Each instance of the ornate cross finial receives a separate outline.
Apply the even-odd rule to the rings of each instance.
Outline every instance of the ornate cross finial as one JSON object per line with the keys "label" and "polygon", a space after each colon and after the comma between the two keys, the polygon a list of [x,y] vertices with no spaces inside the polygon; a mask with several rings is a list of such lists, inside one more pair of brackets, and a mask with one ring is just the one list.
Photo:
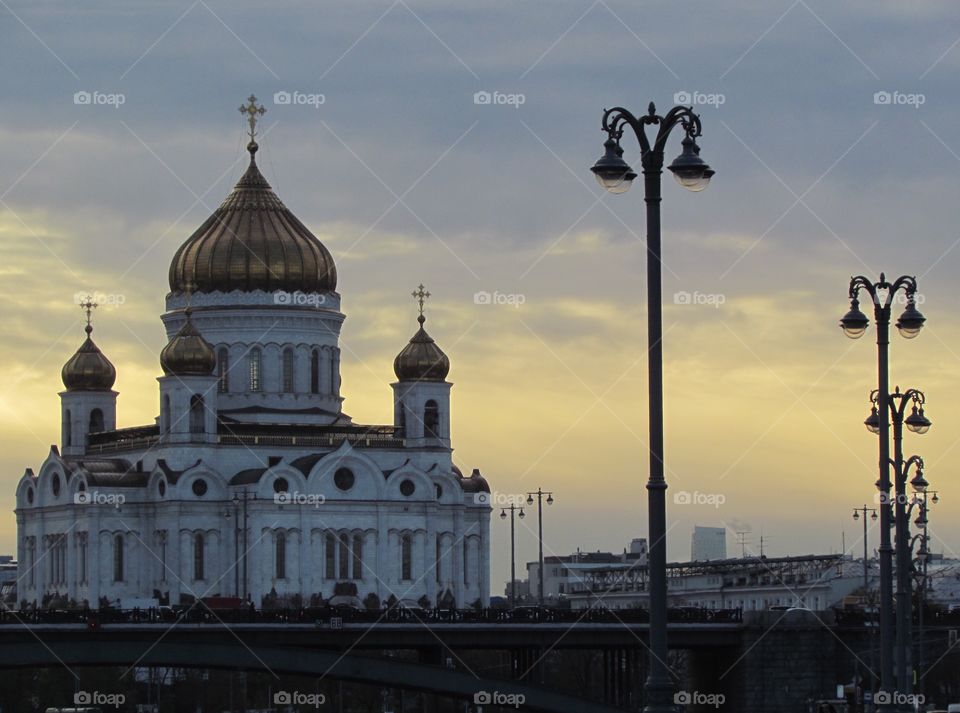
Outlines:
{"label": "ornate cross finial", "polygon": [[242,114],[246,115],[249,126],[249,136],[251,144],[255,143],[256,129],[256,125],[259,117],[266,113],[266,109],[262,105],[258,106],[256,96],[251,94],[248,100],[248,104],[239,106],[239,110]]}
{"label": "ornate cross finial", "polygon": [[422,324],[425,320],[424,315],[424,306],[425,302],[431,295],[430,291],[426,291],[424,285],[421,283],[415,291],[410,294],[418,301],[419,311],[418,321]]}
{"label": "ornate cross finial", "polygon": [[92,313],[94,309],[98,307],[97,303],[93,301],[93,295],[87,294],[79,305],[85,312],[86,316],[86,324],[85,331],[88,336],[93,332],[92,324]]}

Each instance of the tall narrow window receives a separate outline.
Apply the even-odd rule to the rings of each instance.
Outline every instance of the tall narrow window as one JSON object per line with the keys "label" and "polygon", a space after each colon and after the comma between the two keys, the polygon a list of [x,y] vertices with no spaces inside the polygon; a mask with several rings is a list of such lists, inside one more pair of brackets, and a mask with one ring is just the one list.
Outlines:
{"label": "tall narrow window", "polygon": [[439,437],[439,414],[437,402],[433,400],[428,400],[425,405],[423,422],[424,424],[424,433],[425,437]]}
{"label": "tall narrow window", "polygon": [[160,553],[160,581],[165,583],[167,574],[167,530],[162,530],[158,532],[158,536]]}
{"label": "tall narrow window", "polygon": [[90,412],[89,427],[89,432],[100,432],[104,430],[104,418],[102,410],[97,407]]}
{"label": "tall narrow window", "polygon": [[261,368],[262,354],[259,348],[255,348],[250,351],[248,358],[249,370],[249,391],[256,392],[261,391],[262,387],[261,380]]}
{"label": "tall narrow window", "polygon": [[286,558],[286,536],[284,532],[278,532],[276,536],[275,550],[275,579],[286,579],[286,574],[285,564]]}
{"label": "tall narrow window", "polygon": [[288,346],[283,352],[282,357],[282,389],[284,393],[294,393],[294,349]]}
{"label": "tall narrow window", "polygon": [[227,347],[221,347],[218,351],[218,357],[217,361],[218,367],[218,391],[226,394],[229,390],[229,353]]}
{"label": "tall narrow window", "polygon": [[352,553],[353,565],[353,580],[363,580],[363,574],[362,570],[363,566],[363,538],[362,534],[356,534],[353,538],[353,549]]}
{"label": "tall narrow window", "polygon": [[63,415],[62,431],[63,437],[63,445],[69,448],[72,444],[72,417],[71,412],[68,408]]}
{"label": "tall narrow window", "polygon": [[349,579],[349,567],[350,563],[349,542],[349,535],[342,533],[339,539],[339,563],[338,571],[339,579],[344,580]]}
{"label": "tall narrow window", "polygon": [[25,545],[27,564],[28,584],[31,588],[35,586],[36,545],[36,541],[34,537],[27,537],[25,540]]}
{"label": "tall narrow window", "polygon": [[194,580],[204,580],[204,537],[202,533],[196,533],[194,540]]}
{"label": "tall narrow window", "polygon": [[405,581],[412,580],[412,540],[410,534],[404,534],[401,539],[401,579]]}
{"label": "tall narrow window", "polygon": [[437,584],[442,583],[442,573],[441,569],[442,565],[442,538],[440,534],[437,534],[435,548],[436,546],[435,557],[435,570],[436,580]]}
{"label": "tall narrow window", "polygon": [[122,534],[117,534],[114,538],[113,567],[113,582],[122,582],[124,579],[124,538]]}
{"label": "tall narrow window", "polygon": [[325,579],[336,579],[336,569],[335,565],[336,549],[337,543],[334,535],[331,533],[326,535],[325,540]]}
{"label": "tall narrow window", "polygon": [[162,428],[164,433],[169,433],[171,429],[171,407],[169,395],[163,395],[161,419]]}
{"label": "tall narrow window", "polygon": [[338,354],[337,350],[331,350],[329,363],[330,373],[330,392],[332,395],[336,395],[339,389],[338,378]]}
{"label": "tall narrow window", "polygon": [[193,394],[190,400],[190,413],[189,417],[190,429],[190,434],[203,434],[205,431],[205,406],[203,396],[197,394]]}
{"label": "tall narrow window", "polygon": [[[463,581],[465,585],[469,585],[469,540],[464,539],[463,544],[462,566],[463,572]],[[510,587],[513,587],[512,582]]]}
{"label": "tall narrow window", "polygon": [[83,584],[87,583],[87,545],[88,541],[86,532],[77,533],[78,565],[78,571],[77,575],[78,583]]}
{"label": "tall narrow window", "polygon": [[310,371],[310,392],[317,395],[320,391],[320,359],[319,350],[315,349],[311,352]]}

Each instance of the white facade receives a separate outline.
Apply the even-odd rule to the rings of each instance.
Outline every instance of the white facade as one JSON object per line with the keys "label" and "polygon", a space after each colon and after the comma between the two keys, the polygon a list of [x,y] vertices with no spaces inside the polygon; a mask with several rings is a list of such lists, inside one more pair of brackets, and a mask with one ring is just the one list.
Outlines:
{"label": "white facade", "polygon": [[[445,371],[415,380],[406,373],[392,386],[396,417],[393,424],[372,427],[354,423],[341,409],[339,330],[344,319],[337,291],[199,290],[189,296],[172,285],[162,320],[172,347],[188,318],[217,357],[213,373],[172,372],[160,377],[156,422],[117,430],[114,382],[87,385],[79,371],[62,396],[63,436],[36,472],[28,469],[16,487],[20,603],[40,605],[53,594],[93,606],[126,598],[157,597],[172,604],[206,596],[247,596],[257,607],[270,594],[304,601],[342,597],[358,605],[369,597],[469,606],[489,599],[489,508],[473,495],[490,489],[478,471],[465,478],[453,464],[450,434],[450,388]],[[282,207],[251,161],[251,169],[228,200],[243,204],[231,211],[262,211],[267,226]],[[280,240],[268,231],[252,240]]]}

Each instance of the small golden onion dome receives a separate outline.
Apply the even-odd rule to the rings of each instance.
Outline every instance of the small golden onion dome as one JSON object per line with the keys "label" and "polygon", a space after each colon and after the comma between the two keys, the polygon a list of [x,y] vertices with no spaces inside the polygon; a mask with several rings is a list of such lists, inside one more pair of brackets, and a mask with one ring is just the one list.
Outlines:
{"label": "small golden onion dome", "polygon": [[87,336],[84,342],[73,356],[64,364],[61,374],[64,385],[70,391],[84,390],[91,391],[108,391],[112,389],[116,379],[116,369],[91,339],[92,327],[89,323],[85,329]]}
{"label": "small golden onion dome", "polygon": [[168,375],[191,376],[208,376],[213,373],[216,366],[216,356],[213,347],[202,337],[193,324],[189,308],[186,312],[186,321],[183,326],[162,350],[160,356],[160,362],[164,373]]}
{"label": "small golden onion dome", "polygon": [[252,139],[248,147],[250,162],[248,169],[225,200],[176,252],[169,269],[169,285],[172,292],[254,291],[259,290],[316,293],[336,290],[337,274],[333,258],[329,251],[281,201],[258,169],[255,158],[258,145]]}
{"label": "small golden onion dome", "polygon": [[449,358],[436,344],[423,327],[426,318],[420,313],[418,320],[420,327],[416,334],[411,338],[408,344],[395,358],[394,368],[397,378],[402,381],[444,381],[449,372],[450,366]]}

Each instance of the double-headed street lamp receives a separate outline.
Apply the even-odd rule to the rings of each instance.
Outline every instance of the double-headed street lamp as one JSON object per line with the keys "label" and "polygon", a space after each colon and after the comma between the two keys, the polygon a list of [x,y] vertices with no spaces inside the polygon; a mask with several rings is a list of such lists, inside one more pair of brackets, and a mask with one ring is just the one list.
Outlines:
{"label": "double-headed street lamp", "polygon": [[544,574],[543,535],[543,496],[547,496],[546,501],[548,505],[552,505],[554,501],[552,492],[546,492],[539,488],[534,492],[528,492],[526,501],[528,506],[532,505],[534,501],[533,496],[537,496],[538,512],[538,541],[539,545],[538,594],[538,603],[541,608],[545,605],[544,591]]}
{"label": "double-headed street lamp", "polygon": [[[646,115],[639,118],[620,106],[604,111],[601,128],[607,135],[603,155],[591,169],[600,185],[612,193],[624,193],[638,174],[624,161],[620,141],[627,126],[633,131],[640,145],[646,204],[647,256],[649,434],[648,516],[649,540],[649,627],[650,661],[648,678],[645,685],[647,713],[666,713],[674,711],[673,686],[667,666],[666,502],[663,453],[662,316],[661,293],[661,235],[660,218],[661,184],[665,145],[672,130],[678,126],[683,129],[682,152],[668,168],[680,184],[689,190],[702,191],[715,173],[700,157],[696,138],[701,135],[701,120],[690,107],[676,106],[660,117],[651,101]],[[652,143],[647,139],[645,126],[659,126]]]}
{"label": "double-headed street lamp", "polygon": [[[926,656],[924,621],[928,583],[928,565],[930,554],[928,547],[930,539],[928,532],[928,513],[930,503],[937,504],[939,500],[938,491],[930,491],[924,481],[925,485],[913,498],[908,513],[908,517],[914,506],[919,506],[919,514],[914,524],[923,531],[910,540],[910,549],[912,553],[916,540],[919,539],[920,545],[916,559],[917,566],[913,569],[918,577],[919,599],[918,626],[918,642],[917,669],[924,669]],[[921,695],[925,692],[924,679],[922,675],[918,680],[918,688]]]}
{"label": "double-headed street lamp", "polygon": [[502,509],[500,516],[502,520],[507,518],[508,509],[510,513],[511,563],[510,602],[511,609],[516,606],[516,583],[515,558],[515,515],[518,515],[520,519],[524,519],[525,515],[523,508],[511,503],[509,507]]}
{"label": "double-headed street lamp", "polygon": [[[878,362],[878,386],[876,396],[878,413],[876,425],[879,436],[879,476],[877,487],[880,492],[880,545],[879,550],[880,580],[881,686],[883,691],[894,692],[893,634],[892,549],[890,539],[890,474],[889,411],[891,402],[889,392],[889,331],[892,303],[899,292],[905,293],[907,306],[895,324],[904,338],[911,339],[917,336],[925,320],[915,305],[917,284],[913,276],[902,276],[890,283],[882,272],[879,281],[875,282],[863,276],[852,277],[849,288],[850,310],[839,322],[846,337],[854,339],[862,337],[869,325],[869,319],[859,308],[860,291],[866,292],[873,302],[877,334]],[[900,661],[905,676],[904,661]]]}
{"label": "double-headed street lamp", "polygon": [[[911,565],[907,483],[910,468],[916,465],[917,475],[911,483],[917,491],[926,486],[923,477],[923,460],[915,455],[904,461],[902,442],[904,425],[911,431],[918,434],[925,434],[932,425],[924,413],[925,395],[917,389],[907,389],[904,393],[897,387],[889,397],[889,408],[893,430],[894,453],[892,461],[895,477],[894,517],[896,528],[896,569],[897,575],[896,608],[897,675],[899,691],[905,693],[912,692],[913,677],[909,674],[910,630],[912,622],[911,611]],[[878,414],[876,391],[871,396],[873,406],[870,415],[864,424],[874,433]],[[907,406],[912,406],[911,414],[907,415]]]}

